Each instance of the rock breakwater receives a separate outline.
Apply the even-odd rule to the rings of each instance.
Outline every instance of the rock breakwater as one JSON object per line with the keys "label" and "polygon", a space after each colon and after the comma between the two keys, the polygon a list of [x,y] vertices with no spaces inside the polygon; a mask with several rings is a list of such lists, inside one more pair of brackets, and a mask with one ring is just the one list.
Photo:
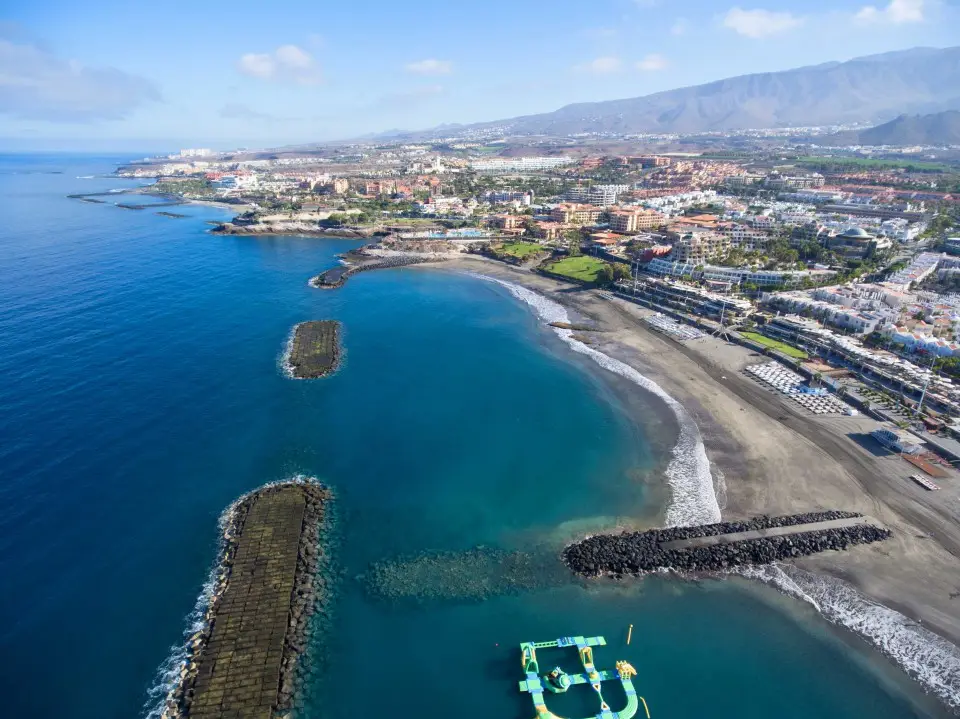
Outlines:
{"label": "rock breakwater", "polygon": [[262,719],[288,715],[295,707],[301,673],[299,664],[309,642],[313,615],[326,612],[328,597],[325,574],[319,570],[328,562],[324,541],[331,491],[316,481],[300,478],[267,486],[242,497],[229,508],[221,523],[224,535],[206,610],[194,634],[189,639],[186,652],[161,710],[150,715],[168,719],[246,717]]}
{"label": "rock breakwater", "polygon": [[[666,568],[684,571],[718,571],[742,565],[764,564],[829,550],[847,549],[851,546],[879,541],[891,537],[891,532],[868,523],[857,513],[828,511],[776,517],[763,516],[748,521],[730,522],[589,537],[566,548],[562,556],[566,565],[577,574],[588,576],[612,575],[616,576],[635,575]],[[718,541],[698,544],[694,539],[715,536]],[[797,533],[778,533],[781,528],[797,527]]]}
{"label": "rock breakwater", "polygon": [[288,345],[286,364],[289,374],[296,379],[313,379],[323,377],[335,371],[339,363],[341,353],[340,342],[340,322],[333,320],[300,322],[294,329],[293,335]]}
{"label": "rock breakwater", "polygon": [[391,256],[360,264],[332,268],[312,278],[309,282],[310,286],[320,289],[334,289],[342,286],[351,275],[370,270],[394,268],[438,261],[434,258],[411,256]]}

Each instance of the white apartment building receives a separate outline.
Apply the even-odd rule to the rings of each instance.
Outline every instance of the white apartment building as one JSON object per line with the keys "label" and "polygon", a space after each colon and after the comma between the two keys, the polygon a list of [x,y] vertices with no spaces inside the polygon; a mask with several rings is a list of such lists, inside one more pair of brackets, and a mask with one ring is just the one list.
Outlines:
{"label": "white apartment building", "polygon": [[763,250],[772,238],[766,231],[735,223],[731,223],[718,227],[718,232],[729,238],[731,246],[748,251]]}
{"label": "white apartment building", "polygon": [[552,169],[575,163],[576,159],[565,157],[522,157],[518,158],[494,158],[471,161],[470,168],[476,171],[528,171]]}
{"label": "white apartment building", "polygon": [[178,155],[182,158],[191,157],[205,157],[213,155],[214,153],[210,148],[189,148],[187,149],[181,149]]}
{"label": "white apartment building", "polygon": [[677,262],[658,258],[650,261],[645,268],[647,272],[660,276],[671,276],[676,277],[689,276],[706,280],[735,284],[753,284],[759,287],[766,287],[798,284],[805,279],[815,279],[836,274],[828,271],[768,271],[710,265],[700,265],[690,262]]}
{"label": "white apartment building", "polygon": [[566,194],[566,199],[575,202],[585,202],[591,204],[607,206],[616,204],[618,197],[629,190],[629,185],[621,184],[617,185],[611,184],[605,185],[594,185],[590,187],[578,187],[569,189]]}
{"label": "white apartment building", "polygon": [[645,207],[667,213],[672,213],[677,212],[693,205],[715,200],[718,193],[714,190],[705,190],[684,193],[680,193],[658,197],[648,198],[641,203]]}
{"label": "white apartment building", "polygon": [[693,232],[685,235],[673,244],[673,248],[669,256],[670,260],[681,263],[702,263],[712,258],[724,254],[730,247],[730,239],[715,232]]}
{"label": "white apartment building", "polygon": [[778,221],[773,216],[764,214],[759,214],[757,215],[749,215],[746,219],[749,224],[756,229],[765,230],[771,230],[776,226]]}

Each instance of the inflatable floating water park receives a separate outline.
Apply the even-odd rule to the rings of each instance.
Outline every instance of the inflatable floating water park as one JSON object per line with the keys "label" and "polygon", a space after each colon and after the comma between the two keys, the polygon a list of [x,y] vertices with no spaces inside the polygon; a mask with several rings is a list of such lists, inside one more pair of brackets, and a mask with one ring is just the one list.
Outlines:
{"label": "inflatable floating water park", "polygon": [[[593,716],[597,719],[633,719],[642,703],[647,719],[650,715],[645,700],[637,694],[631,679],[637,671],[626,661],[617,661],[615,670],[598,671],[593,664],[592,647],[607,645],[603,636],[593,637],[564,637],[549,642],[525,642],[521,644],[522,666],[527,678],[518,683],[521,691],[530,693],[537,713],[536,719],[563,719],[550,711],[545,704],[544,692],[563,693],[575,684],[588,684],[596,694],[600,704],[600,711]],[[536,649],[576,647],[584,672],[575,674],[568,674],[558,667],[541,675],[536,654]],[[601,689],[602,681],[620,680],[628,702],[622,710],[612,711],[604,698]]]}

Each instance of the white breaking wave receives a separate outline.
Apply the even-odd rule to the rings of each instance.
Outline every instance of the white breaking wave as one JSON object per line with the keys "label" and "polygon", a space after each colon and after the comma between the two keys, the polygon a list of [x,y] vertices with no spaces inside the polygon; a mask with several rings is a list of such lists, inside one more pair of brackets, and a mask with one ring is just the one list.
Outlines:
{"label": "white breaking wave", "polygon": [[[680,435],[665,473],[672,492],[672,499],[666,510],[665,526],[683,526],[721,522],[721,515],[713,483],[710,464],[698,427],[685,408],[656,383],[621,361],[612,358],[574,339],[572,330],[553,327],[554,331],[575,351],[588,356],[604,368],[633,382],[663,400],[674,413],[680,426]],[[562,305],[524,287],[480,274],[469,273],[478,278],[496,283],[508,289],[513,295],[533,308],[537,315],[546,322],[569,322],[568,312]]]}
{"label": "white breaking wave", "polygon": [[167,699],[185,676],[190,655],[190,641],[208,627],[210,620],[208,613],[215,594],[223,589],[225,576],[221,561],[224,548],[230,538],[229,529],[237,506],[246,494],[233,502],[220,516],[218,522],[220,545],[217,556],[199,595],[193,609],[187,618],[187,627],[183,633],[184,641],[172,647],[166,661],[160,668],[154,684],[148,691],[148,699],[144,708],[147,712],[145,719],[164,719]]}
{"label": "white breaking wave", "polygon": [[893,660],[912,677],[954,709],[960,709],[960,649],[946,640],[902,614],[871,600],[842,580],[818,575],[795,567],[774,564],[739,568],[736,573],[771,584],[787,594],[812,604],[829,621],[856,632]]}
{"label": "white breaking wave", "polygon": [[86,176],[77,176],[76,179],[94,179],[94,175],[88,175]]}
{"label": "white breaking wave", "polygon": [[294,369],[290,362],[290,358],[292,355],[293,344],[298,324],[294,326],[290,331],[281,354],[278,358],[278,367],[285,377],[289,379],[300,379],[294,376]]}

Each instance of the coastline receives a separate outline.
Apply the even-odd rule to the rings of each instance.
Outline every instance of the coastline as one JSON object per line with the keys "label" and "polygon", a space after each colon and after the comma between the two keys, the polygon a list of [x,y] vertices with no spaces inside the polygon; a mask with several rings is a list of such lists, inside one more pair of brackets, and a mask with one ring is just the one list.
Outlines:
{"label": "coastline", "polygon": [[[699,346],[682,345],[646,328],[640,320],[648,312],[622,299],[608,300],[591,291],[484,258],[464,257],[435,264],[434,268],[465,272],[523,290],[596,323],[604,332],[593,335],[590,347],[568,337],[574,332],[553,328],[576,352],[600,354],[637,372],[679,405],[694,419],[711,475],[711,488],[724,521],[758,515],[811,511],[840,507],[874,516],[894,530],[894,538],[881,544],[799,559],[789,564],[739,572],[735,575],[761,581],[814,606],[829,621],[866,639],[956,712],[960,705],[960,604],[952,578],[960,576],[960,560],[955,553],[960,537],[947,518],[919,511],[909,497],[885,488],[882,473],[888,470],[842,431],[818,425],[739,374],[739,363],[750,362],[750,352],[710,337]],[[537,305],[532,306],[542,320],[551,322]],[[511,289],[522,300],[532,302]]]}

